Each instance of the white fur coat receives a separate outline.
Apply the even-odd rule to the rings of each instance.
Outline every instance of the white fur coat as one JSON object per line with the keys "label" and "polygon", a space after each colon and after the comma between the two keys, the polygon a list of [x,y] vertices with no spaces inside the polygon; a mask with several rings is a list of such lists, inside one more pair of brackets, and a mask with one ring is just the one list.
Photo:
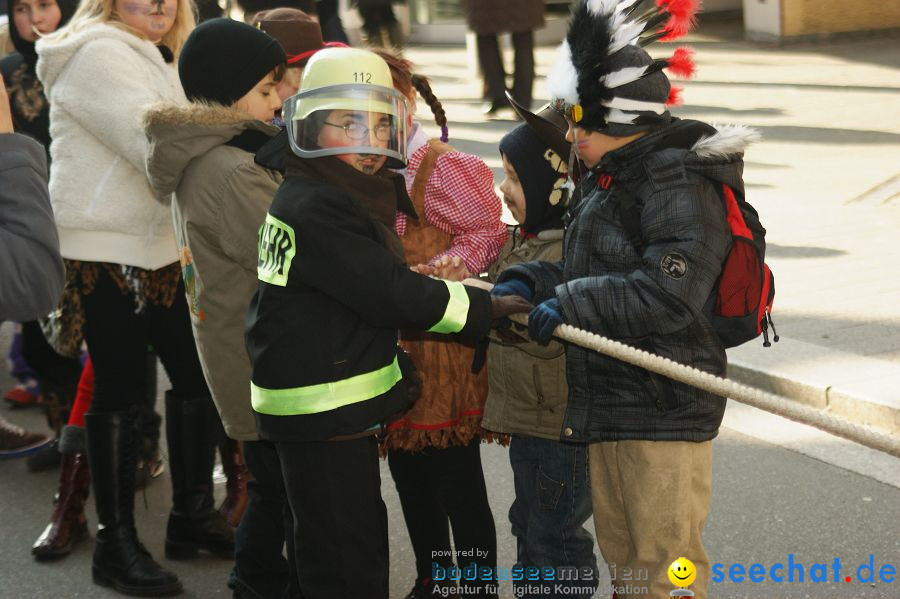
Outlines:
{"label": "white fur coat", "polygon": [[144,106],[163,100],[185,102],[184,96],[174,65],[165,63],[158,49],[149,42],[109,25],[95,25],[58,42],[39,41],[37,72],[50,103],[51,158],[50,193],[59,231],[62,256],[69,259],[125,264],[155,270],[178,260],[170,208],[157,200],[148,183],[144,167],[149,145],[140,122]]}

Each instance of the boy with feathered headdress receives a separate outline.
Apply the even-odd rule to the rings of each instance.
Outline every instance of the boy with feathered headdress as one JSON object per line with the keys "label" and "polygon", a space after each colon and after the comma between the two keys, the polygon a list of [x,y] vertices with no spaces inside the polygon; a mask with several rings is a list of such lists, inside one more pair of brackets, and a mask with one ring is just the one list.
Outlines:
{"label": "boy with feathered headdress", "polygon": [[[588,171],[580,177],[583,200],[570,210],[562,261],[554,263],[531,262],[506,269],[492,293],[521,295],[536,305],[528,320],[531,337],[546,344],[556,326],[565,322],[718,375],[726,372],[726,351],[704,313],[732,241],[717,189],[725,185],[742,194],[742,147],[756,135],[742,127],[717,129],[700,122],[674,118],[668,110],[678,95],[663,70],[682,77],[693,74],[690,50],[680,48],[668,59],[653,59],[643,48],[649,43],[683,36],[693,24],[697,0],[579,0],[548,82],[552,105],[568,119],[567,139]],[[571,344],[567,349],[568,404],[560,435],[563,441],[588,442],[592,498],[597,539],[619,599],[641,596],[664,597],[673,589],[666,572],[672,562],[683,555],[696,565],[695,597],[706,598],[710,563],[700,537],[709,507],[711,480],[711,440],[718,434],[726,399]]]}

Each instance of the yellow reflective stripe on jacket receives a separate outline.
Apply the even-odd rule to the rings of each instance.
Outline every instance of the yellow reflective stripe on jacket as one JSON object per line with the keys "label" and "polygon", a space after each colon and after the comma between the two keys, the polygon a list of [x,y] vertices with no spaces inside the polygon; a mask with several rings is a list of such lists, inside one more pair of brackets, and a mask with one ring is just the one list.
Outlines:
{"label": "yellow reflective stripe on jacket", "polygon": [[392,363],[380,369],[338,381],[294,388],[282,389],[267,389],[257,386],[251,382],[251,401],[253,409],[258,413],[277,416],[301,415],[324,412],[373,398],[390,390],[403,377],[396,356]]}
{"label": "yellow reflective stripe on jacket", "polygon": [[294,228],[268,213],[258,232],[258,254],[257,275],[259,280],[274,285],[286,287],[288,282],[292,262],[296,254],[297,249]]}
{"label": "yellow reflective stripe on jacket", "polygon": [[442,281],[447,285],[450,296],[444,315],[440,321],[428,330],[428,332],[439,333],[456,333],[462,330],[466,323],[470,301],[463,284],[459,282],[447,281]]}

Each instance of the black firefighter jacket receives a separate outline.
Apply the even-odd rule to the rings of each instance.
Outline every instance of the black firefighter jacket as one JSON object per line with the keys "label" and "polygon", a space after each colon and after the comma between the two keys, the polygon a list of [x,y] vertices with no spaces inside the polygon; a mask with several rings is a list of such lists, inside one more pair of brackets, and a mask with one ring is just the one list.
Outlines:
{"label": "black firefighter jacket", "polygon": [[[533,262],[506,269],[499,280],[518,276],[534,283],[534,304],[557,296],[567,323],[712,373],[724,374],[727,362],[724,348],[702,310],[713,289],[732,241],[723,206],[714,186],[724,183],[742,193],[743,146],[756,134],[743,128],[729,128],[719,131],[701,123],[678,120],[606,155],[584,182],[584,199],[573,209],[564,240],[563,260],[557,263]],[[561,438],[576,441],[653,440],[705,441],[715,437],[724,412],[725,399],[574,345],[567,345],[567,374],[570,396]],[[635,191],[640,212],[642,248],[631,243],[622,224],[616,188],[625,184]],[[702,133],[680,149],[668,147],[665,136],[684,136],[692,131]]]}
{"label": "black firefighter jacket", "polygon": [[263,438],[279,441],[312,441],[359,433],[402,413],[410,405],[398,362],[398,329],[430,330],[441,333],[459,333],[463,338],[477,339],[486,335],[490,326],[490,297],[486,291],[416,274],[387,251],[384,234],[354,198],[338,187],[299,176],[288,176],[279,189],[260,232],[259,287],[248,312],[246,339],[252,363],[251,398]]}

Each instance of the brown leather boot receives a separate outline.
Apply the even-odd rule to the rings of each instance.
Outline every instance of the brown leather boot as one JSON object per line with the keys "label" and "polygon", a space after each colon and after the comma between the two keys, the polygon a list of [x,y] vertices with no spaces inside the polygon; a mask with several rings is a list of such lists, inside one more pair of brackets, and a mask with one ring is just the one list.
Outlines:
{"label": "brown leather boot", "polygon": [[87,535],[87,523],[84,511],[84,505],[89,493],[90,483],[90,474],[86,455],[82,453],[64,454],[61,469],[59,487],[54,511],[48,525],[32,547],[32,554],[38,559],[47,559],[61,557],[70,553],[75,544]]}
{"label": "brown leather boot", "polygon": [[241,442],[228,438],[218,445],[224,473],[226,477],[226,496],[219,508],[219,512],[223,515],[232,527],[237,527],[241,520],[248,502],[247,489],[246,491],[247,480],[250,475],[243,458],[243,447]]}

